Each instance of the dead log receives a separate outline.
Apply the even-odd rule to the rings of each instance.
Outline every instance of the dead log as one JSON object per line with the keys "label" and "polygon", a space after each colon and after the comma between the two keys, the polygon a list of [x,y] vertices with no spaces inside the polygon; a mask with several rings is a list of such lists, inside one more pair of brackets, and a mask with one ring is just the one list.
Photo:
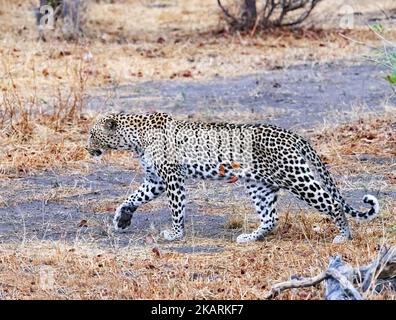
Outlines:
{"label": "dead log", "polygon": [[313,286],[325,281],[325,292],[324,296],[326,300],[363,300],[362,294],[370,290],[375,293],[379,293],[383,290],[387,289],[396,291],[396,246],[391,248],[383,247],[375,260],[370,264],[364,267],[356,268],[346,265],[340,256],[331,257],[329,263],[328,269],[313,278],[294,279],[276,284],[272,287],[269,293],[265,295],[264,299],[269,299],[273,298],[281,292],[288,289]]}
{"label": "dead log", "polygon": [[365,292],[371,288],[378,293],[388,286],[392,289],[396,291],[396,246],[389,249],[385,247],[382,248],[377,258],[372,264],[365,267],[359,269],[359,271],[363,280],[362,287],[362,291]]}
{"label": "dead log", "polygon": [[330,258],[329,266],[326,272],[327,276],[325,284],[326,287],[325,292],[325,300],[363,300],[362,296],[354,287],[351,280],[353,279],[354,270],[346,265],[340,256]]}

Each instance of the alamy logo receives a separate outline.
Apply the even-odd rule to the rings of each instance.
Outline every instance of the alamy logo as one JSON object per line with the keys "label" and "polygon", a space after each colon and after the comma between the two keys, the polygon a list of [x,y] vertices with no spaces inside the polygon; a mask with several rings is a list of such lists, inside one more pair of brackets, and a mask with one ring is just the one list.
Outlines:
{"label": "alamy logo", "polygon": [[43,266],[40,268],[39,275],[39,285],[40,289],[45,290],[51,290],[54,288],[55,282],[55,269],[49,266]]}
{"label": "alamy logo", "polygon": [[254,132],[253,128],[240,126],[226,127],[197,128],[197,130],[185,129],[181,129],[176,125],[171,122],[166,129],[166,134],[161,134],[160,128],[157,133],[153,131],[153,136],[157,137],[152,143],[157,151],[153,153],[153,161],[157,164],[161,164],[166,161],[169,164],[178,164],[183,156],[187,155],[201,164],[206,164],[207,162],[216,161],[221,156],[222,160],[227,161],[232,161],[234,156],[243,157],[245,162],[250,163],[253,159],[253,150]]}
{"label": "alamy logo", "polygon": [[39,26],[40,29],[46,29],[53,30],[54,28],[54,10],[52,6],[48,5],[44,5],[39,8],[40,15]]}

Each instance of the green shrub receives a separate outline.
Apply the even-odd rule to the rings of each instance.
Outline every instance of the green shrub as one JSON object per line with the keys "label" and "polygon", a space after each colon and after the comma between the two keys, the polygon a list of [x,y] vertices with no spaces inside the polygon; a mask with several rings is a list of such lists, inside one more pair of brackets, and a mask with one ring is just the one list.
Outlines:
{"label": "green shrub", "polygon": [[382,47],[378,49],[372,59],[379,64],[384,66],[387,70],[387,74],[384,78],[392,85],[396,85],[396,43],[391,41],[386,38],[386,30],[384,26],[380,24],[377,24],[370,26],[371,31],[375,33],[378,38],[382,40]]}

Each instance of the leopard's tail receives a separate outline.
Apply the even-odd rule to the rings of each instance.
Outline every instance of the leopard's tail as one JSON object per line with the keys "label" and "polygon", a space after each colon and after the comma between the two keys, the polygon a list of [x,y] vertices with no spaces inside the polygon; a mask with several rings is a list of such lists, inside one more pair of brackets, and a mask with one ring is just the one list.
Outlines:
{"label": "leopard's tail", "polygon": [[325,188],[333,197],[336,201],[342,205],[344,212],[359,220],[370,220],[374,218],[378,215],[380,209],[378,199],[372,195],[365,195],[363,198],[363,202],[371,206],[370,210],[363,212],[356,209],[347,204],[345,200],[341,195],[335,183],[328,170],[325,166],[316,152],[308,142],[302,139],[302,147],[303,153],[306,159],[313,165],[323,182]]}

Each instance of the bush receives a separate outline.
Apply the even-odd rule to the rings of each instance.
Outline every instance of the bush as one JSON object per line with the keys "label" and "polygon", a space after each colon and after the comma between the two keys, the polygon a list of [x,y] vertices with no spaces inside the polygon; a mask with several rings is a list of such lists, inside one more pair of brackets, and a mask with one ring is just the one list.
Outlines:
{"label": "bush", "polygon": [[224,7],[220,0],[217,0],[219,6],[228,22],[234,29],[243,30],[260,27],[264,29],[273,27],[292,26],[302,23],[309,15],[315,7],[321,0],[263,0],[264,4],[259,10],[257,9],[256,0],[240,0],[241,2],[237,14],[231,14],[229,10]]}
{"label": "bush", "polygon": [[385,28],[381,24],[377,24],[370,27],[370,28],[382,42],[382,47],[376,50],[376,53],[370,59],[383,66],[386,67],[388,73],[385,78],[390,84],[396,86],[396,44],[387,39],[385,35]]}

